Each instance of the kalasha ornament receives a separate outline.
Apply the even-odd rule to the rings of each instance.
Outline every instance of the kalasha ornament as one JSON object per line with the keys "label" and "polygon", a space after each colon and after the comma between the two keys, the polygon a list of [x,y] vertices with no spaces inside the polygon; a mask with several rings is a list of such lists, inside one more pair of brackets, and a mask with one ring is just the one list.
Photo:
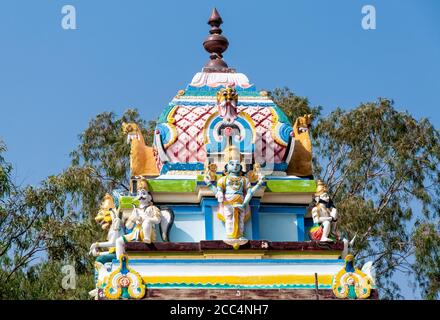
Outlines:
{"label": "kalasha ornament", "polygon": [[209,33],[211,34],[207,36],[203,43],[205,50],[210,53],[210,60],[206,63],[204,68],[204,72],[230,72],[234,70],[229,69],[227,64],[223,59],[223,54],[227,49],[229,45],[229,41],[226,37],[222,35],[222,30],[220,26],[223,22],[223,21],[216,8],[214,8],[207,23],[211,26]]}

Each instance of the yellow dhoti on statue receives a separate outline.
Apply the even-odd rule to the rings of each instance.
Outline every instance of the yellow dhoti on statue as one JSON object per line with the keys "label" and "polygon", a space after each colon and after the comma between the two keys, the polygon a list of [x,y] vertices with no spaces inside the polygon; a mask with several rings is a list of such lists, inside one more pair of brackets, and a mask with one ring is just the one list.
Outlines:
{"label": "yellow dhoti on statue", "polygon": [[124,242],[141,241],[149,243],[156,241],[156,234],[154,225],[160,223],[161,219],[161,214],[160,209],[155,206],[151,205],[141,209],[135,208],[137,215],[142,219],[142,223],[137,223],[131,232],[123,236]]}
{"label": "yellow dhoti on statue", "polygon": [[250,215],[250,209],[247,204],[243,210],[234,206],[234,205],[243,203],[244,199],[242,195],[238,194],[232,194],[230,195],[226,194],[223,202],[219,204],[219,210],[217,215],[219,219],[225,222],[226,235],[228,238],[237,239],[243,236],[244,232],[244,223],[249,219]]}

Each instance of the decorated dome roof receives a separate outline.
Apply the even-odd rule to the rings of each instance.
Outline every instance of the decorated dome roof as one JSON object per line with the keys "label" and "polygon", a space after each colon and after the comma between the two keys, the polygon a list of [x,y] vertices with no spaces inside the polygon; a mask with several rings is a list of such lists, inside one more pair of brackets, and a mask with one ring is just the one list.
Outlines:
{"label": "decorated dome roof", "polygon": [[[198,72],[185,90],[179,91],[159,117],[156,130],[155,146],[158,152],[158,164],[162,173],[171,170],[203,170],[204,165],[210,153],[216,151],[221,152],[226,146],[225,136],[219,131],[222,121],[217,103],[217,93],[221,90],[233,85],[238,95],[238,99],[236,107],[238,116],[231,124],[231,128],[237,126],[243,135],[234,140],[241,153],[248,153],[253,152],[254,156],[252,162],[274,166],[274,171],[286,171],[287,148],[291,139],[292,125],[284,113],[270,98],[265,91],[258,92],[254,85],[249,84],[248,78],[243,73],[216,73]],[[247,133],[244,138],[243,131]]]}
{"label": "decorated dome roof", "polygon": [[162,174],[172,171],[199,171],[204,169],[205,163],[220,162],[227,148],[238,150],[244,163],[250,165],[258,163],[274,171],[286,171],[293,148],[292,137],[292,125],[282,110],[272,101],[267,92],[258,90],[249,81],[246,75],[228,67],[222,55],[229,45],[228,40],[223,36],[220,27],[222,20],[215,8],[208,22],[211,27],[210,34],[203,43],[205,48],[210,54],[210,59],[201,72],[196,73],[187,88],[179,91],[159,117],[157,124],[154,142],[157,164]]}

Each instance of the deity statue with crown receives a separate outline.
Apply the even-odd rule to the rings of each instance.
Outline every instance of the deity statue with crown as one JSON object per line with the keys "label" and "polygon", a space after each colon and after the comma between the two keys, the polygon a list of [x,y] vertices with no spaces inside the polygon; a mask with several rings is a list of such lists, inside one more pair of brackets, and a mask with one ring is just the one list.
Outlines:
{"label": "deity statue with crown", "polygon": [[161,212],[159,208],[153,204],[151,195],[148,191],[148,187],[146,181],[142,180],[139,185],[137,195],[134,200],[139,201],[139,205],[133,207],[132,213],[126,221],[125,224],[125,228],[130,231],[127,234],[123,235],[116,240],[116,255],[118,259],[121,257],[124,252],[125,242],[142,241],[148,244],[156,240],[155,226],[161,222]]}
{"label": "deity statue with crown", "polygon": [[312,216],[314,224],[310,230],[310,239],[323,242],[333,241],[340,240],[336,230],[337,214],[337,210],[329,196],[328,192],[326,187],[322,181],[318,180],[316,193],[312,210]]}
{"label": "deity statue with crown", "polygon": [[225,242],[233,244],[234,248],[247,242],[247,239],[244,238],[244,224],[249,218],[251,213],[250,211],[249,202],[254,194],[264,183],[264,178],[262,175],[256,184],[253,188],[248,178],[243,175],[242,168],[240,161],[240,155],[236,148],[231,147],[226,150],[225,160],[228,162],[225,167],[224,176],[218,179],[215,187],[210,178],[209,174],[205,176],[205,182],[215,195],[219,203],[218,216],[225,224],[226,238]]}

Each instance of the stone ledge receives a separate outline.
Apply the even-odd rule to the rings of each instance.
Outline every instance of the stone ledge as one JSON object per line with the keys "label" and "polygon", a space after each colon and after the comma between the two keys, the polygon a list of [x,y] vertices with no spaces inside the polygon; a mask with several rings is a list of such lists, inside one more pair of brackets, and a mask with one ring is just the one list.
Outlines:
{"label": "stone ledge", "polygon": [[[150,300],[341,300],[334,296],[332,290],[328,289],[242,289],[159,289],[149,289],[147,286],[146,294],[143,299]],[[375,300],[379,299],[378,293],[376,289],[372,289],[370,297],[366,300]],[[106,298],[100,298],[100,300],[104,300]]]}
{"label": "stone ledge", "polygon": [[328,243],[324,243],[312,241],[304,242],[280,242],[261,240],[250,240],[246,244],[241,246],[238,250],[234,250],[232,247],[221,240],[213,240],[211,241],[189,242],[159,242],[148,244],[141,242],[131,242],[126,244],[126,252],[189,252],[222,251],[230,251],[234,253],[238,253],[242,250],[251,251],[330,251],[343,251],[343,242]]}

